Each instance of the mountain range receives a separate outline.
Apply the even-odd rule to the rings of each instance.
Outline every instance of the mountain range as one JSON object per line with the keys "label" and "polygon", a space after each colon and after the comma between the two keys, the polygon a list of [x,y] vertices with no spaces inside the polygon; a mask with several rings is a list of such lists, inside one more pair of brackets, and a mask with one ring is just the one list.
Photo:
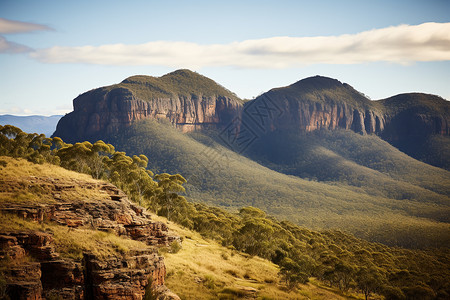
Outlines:
{"label": "mountain range", "polygon": [[438,96],[419,93],[402,94],[381,100],[372,101],[349,85],[327,77],[317,76],[304,79],[286,87],[275,88],[251,100],[241,100],[233,93],[210,79],[190,70],[179,70],[160,77],[144,76],[132,76],[117,84],[88,91],[74,99],[74,111],[61,118],[54,134],[67,142],[94,141],[101,139],[130,154],[145,154],[150,158],[149,167],[156,172],[180,173],[188,179],[187,196],[190,201],[212,204],[234,210],[249,205],[257,207],[280,219],[286,219],[311,228],[339,228],[369,240],[410,247],[450,246],[450,195],[450,103]]}
{"label": "mountain range", "polygon": [[12,125],[18,127],[27,132],[33,132],[41,134],[45,134],[46,136],[50,136],[55,130],[58,122],[62,115],[42,116],[38,115],[26,116],[4,115],[0,115],[0,125]]}

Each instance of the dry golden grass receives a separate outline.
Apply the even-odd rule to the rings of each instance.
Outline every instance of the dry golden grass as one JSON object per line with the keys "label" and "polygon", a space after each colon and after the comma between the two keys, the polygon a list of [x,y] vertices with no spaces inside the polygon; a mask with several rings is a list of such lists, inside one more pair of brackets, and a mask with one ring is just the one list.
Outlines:
{"label": "dry golden grass", "polygon": [[86,228],[81,228],[69,229],[69,227],[57,225],[53,223],[40,223],[26,220],[14,215],[4,214],[0,214],[0,231],[39,231],[49,233],[53,235],[55,242],[55,248],[56,252],[60,253],[62,257],[72,258],[78,261],[82,259],[82,253],[86,251],[90,252],[100,257],[125,254],[132,249],[144,249],[149,247],[141,242],[118,236],[114,234]]}
{"label": "dry golden grass", "polygon": [[[183,237],[182,249],[176,253],[164,253],[165,261],[167,270],[166,285],[183,299],[239,299],[246,296],[245,290],[256,289],[256,299],[347,299],[348,297],[342,296],[335,290],[322,287],[314,283],[309,283],[305,285],[300,285],[298,289],[287,290],[280,279],[278,266],[262,258],[249,256],[222,246],[213,241],[202,238],[198,233],[187,230],[173,223],[168,223],[170,230],[176,235]],[[166,218],[154,216],[154,219],[167,223]]]}
{"label": "dry golden grass", "polygon": [[69,181],[76,180],[80,180],[93,183],[97,181],[87,174],[83,174],[67,170],[58,166],[46,163],[42,164],[34,164],[29,162],[24,159],[20,158],[18,159],[6,156],[0,156],[0,161],[4,161],[8,164],[4,167],[1,167],[0,179],[8,178],[15,179],[20,179],[29,178],[33,176],[38,176],[44,178],[55,178],[66,179]]}
{"label": "dry golden grass", "polygon": [[6,166],[0,166],[0,202],[29,203],[54,203],[55,201],[53,194],[53,183],[61,185],[73,186],[73,188],[63,189],[59,194],[62,201],[80,200],[89,201],[96,201],[109,199],[107,194],[96,189],[91,189],[83,188],[83,184],[95,184],[101,182],[88,175],[75,172],[50,164],[34,164],[22,159],[17,159],[0,155],[0,161],[6,163]]}

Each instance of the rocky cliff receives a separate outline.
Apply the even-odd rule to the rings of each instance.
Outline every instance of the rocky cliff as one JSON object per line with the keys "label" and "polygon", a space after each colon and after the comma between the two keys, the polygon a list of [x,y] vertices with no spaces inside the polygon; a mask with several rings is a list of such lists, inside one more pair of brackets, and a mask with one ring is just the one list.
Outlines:
{"label": "rocky cliff", "polygon": [[400,95],[378,101],[372,101],[349,85],[330,78],[315,76],[300,81],[287,87],[274,89],[245,104],[242,116],[243,122],[255,129],[259,126],[263,131],[286,130],[305,132],[321,129],[349,129],[362,134],[374,133],[390,139],[397,135],[413,133],[417,135],[436,134],[449,135],[450,115],[450,103],[439,97],[431,95],[413,93]]}
{"label": "rocky cliff", "polygon": [[134,76],[126,79],[119,84],[90,91],[83,94],[74,99],[74,111],[63,117],[58,124],[54,136],[62,137],[66,141],[74,141],[83,140],[104,135],[110,135],[119,132],[121,128],[128,126],[135,121],[148,118],[155,119],[165,119],[169,121],[182,131],[186,132],[207,127],[220,127],[229,123],[235,116],[239,115],[242,108],[241,100],[232,93],[208,78],[188,70],[179,70],[161,77],[141,76]]}
{"label": "rocky cliff", "polygon": [[[3,262],[0,271],[6,285],[3,291],[12,299],[41,299],[55,297],[60,299],[143,299],[150,286],[153,294],[158,299],[180,299],[164,286],[165,268],[163,258],[158,255],[156,246],[166,246],[173,241],[180,241],[177,237],[169,236],[167,226],[163,223],[153,221],[143,208],[131,203],[123,192],[111,184],[73,179],[69,181],[56,177],[52,178],[32,176],[24,181],[10,180],[2,176],[0,183],[0,216],[2,220],[0,228],[0,256]],[[61,236],[61,227],[67,228],[62,234],[67,236],[84,234],[94,238],[102,232],[110,236],[116,236],[143,242],[142,247],[120,251],[116,254],[100,254],[84,250],[82,259],[72,258],[73,254],[83,247],[82,241],[64,242]],[[18,192],[23,184],[35,187],[53,197],[44,201],[31,201],[23,202],[11,196]],[[77,199],[79,194],[94,195],[105,195],[100,199]],[[23,220],[19,228],[12,227],[9,223],[20,222],[9,216],[18,216]]]}

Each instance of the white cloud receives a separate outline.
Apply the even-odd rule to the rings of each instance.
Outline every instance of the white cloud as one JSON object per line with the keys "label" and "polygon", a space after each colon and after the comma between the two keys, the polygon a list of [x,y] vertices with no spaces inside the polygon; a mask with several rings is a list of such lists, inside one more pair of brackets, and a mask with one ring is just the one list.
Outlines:
{"label": "white cloud", "polygon": [[0,53],[19,53],[28,52],[32,50],[28,47],[17,43],[11,42],[7,40],[2,36],[0,36]]}
{"label": "white cloud", "polygon": [[180,67],[197,68],[205,66],[232,66],[246,68],[286,68],[299,65],[320,64],[353,64],[382,61],[405,64],[421,61],[443,61],[450,60],[450,23],[426,23],[418,25],[403,25],[367,31],[356,34],[349,34],[337,36],[297,37],[277,37],[255,40],[249,40],[227,44],[218,44],[202,45],[188,42],[158,41],[135,45],[116,44],[97,46],[66,47],[56,46],[51,48],[38,50],[30,54],[33,58],[46,63],[81,63],[111,65],[159,65],[179,68]]}
{"label": "white cloud", "polygon": [[0,33],[4,34],[19,33],[20,33],[45,30],[52,30],[51,28],[45,25],[31,23],[11,20],[0,18]]}
{"label": "white cloud", "polygon": [[[0,34],[6,34],[21,33],[37,31],[48,30],[52,30],[50,27],[43,25],[25,22],[11,20],[0,18]],[[19,53],[28,52],[32,51],[32,49],[24,45],[12,42],[7,40],[4,36],[0,35],[0,53]]]}

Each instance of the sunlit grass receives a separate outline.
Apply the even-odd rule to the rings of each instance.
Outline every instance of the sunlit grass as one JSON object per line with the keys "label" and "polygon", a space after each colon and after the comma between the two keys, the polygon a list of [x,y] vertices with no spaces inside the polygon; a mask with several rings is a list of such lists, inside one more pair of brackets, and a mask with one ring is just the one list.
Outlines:
{"label": "sunlit grass", "polygon": [[16,179],[18,180],[24,178],[30,179],[31,176],[38,176],[44,178],[61,178],[65,179],[69,181],[78,180],[94,183],[96,182],[90,175],[74,172],[65,169],[51,164],[46,163],[42,164],[34,164],[30,163],[24,159],[16,159],[11,157],[5,156],[1,156],[0,161],[4,161],[8,164],[4,167],[1,167],[0,180],[5,178]]}
{"label": "sunlit grass", "polygon": [[[55,193],[63,201],[83,200],[86,201],[97,201],[109,199],[107,194],[96,189],[91,189],[83,187],[84,184],[91,185],[96,185],[101,182],[94,180],[91,176],[67,170],[63,168],[50,164],[33,164],[21,158],[17,159],[5,156],[0,156],[0,161],[4,162],[5,166],[0,167],[0,202],[17,203],[55,203]],[[68,186],[60,191],[56,191],[54,185]]]}
{"label": "sunlit grass", "polygon": [[[256,289],[257,299],[347,299],[338,294],[334,289],[327,290],[310,284],[302,285],[295,289],[291,290],[286,289],[278,274],[279,270],[278,266],[264,259],[255,256],[251,256],[224,247],[211,240],[203,238],[200,234],[187,230],[176,224],[169,222],[169,229],[175,234],[183,238],[182,249],[177,253],[164,253],[165,261],[167,270],[166,285],[183,299],[241,299],[245,295],[249,296],[249,290]],[[153,217],[157,220],[168,222],[164,217]]]}

